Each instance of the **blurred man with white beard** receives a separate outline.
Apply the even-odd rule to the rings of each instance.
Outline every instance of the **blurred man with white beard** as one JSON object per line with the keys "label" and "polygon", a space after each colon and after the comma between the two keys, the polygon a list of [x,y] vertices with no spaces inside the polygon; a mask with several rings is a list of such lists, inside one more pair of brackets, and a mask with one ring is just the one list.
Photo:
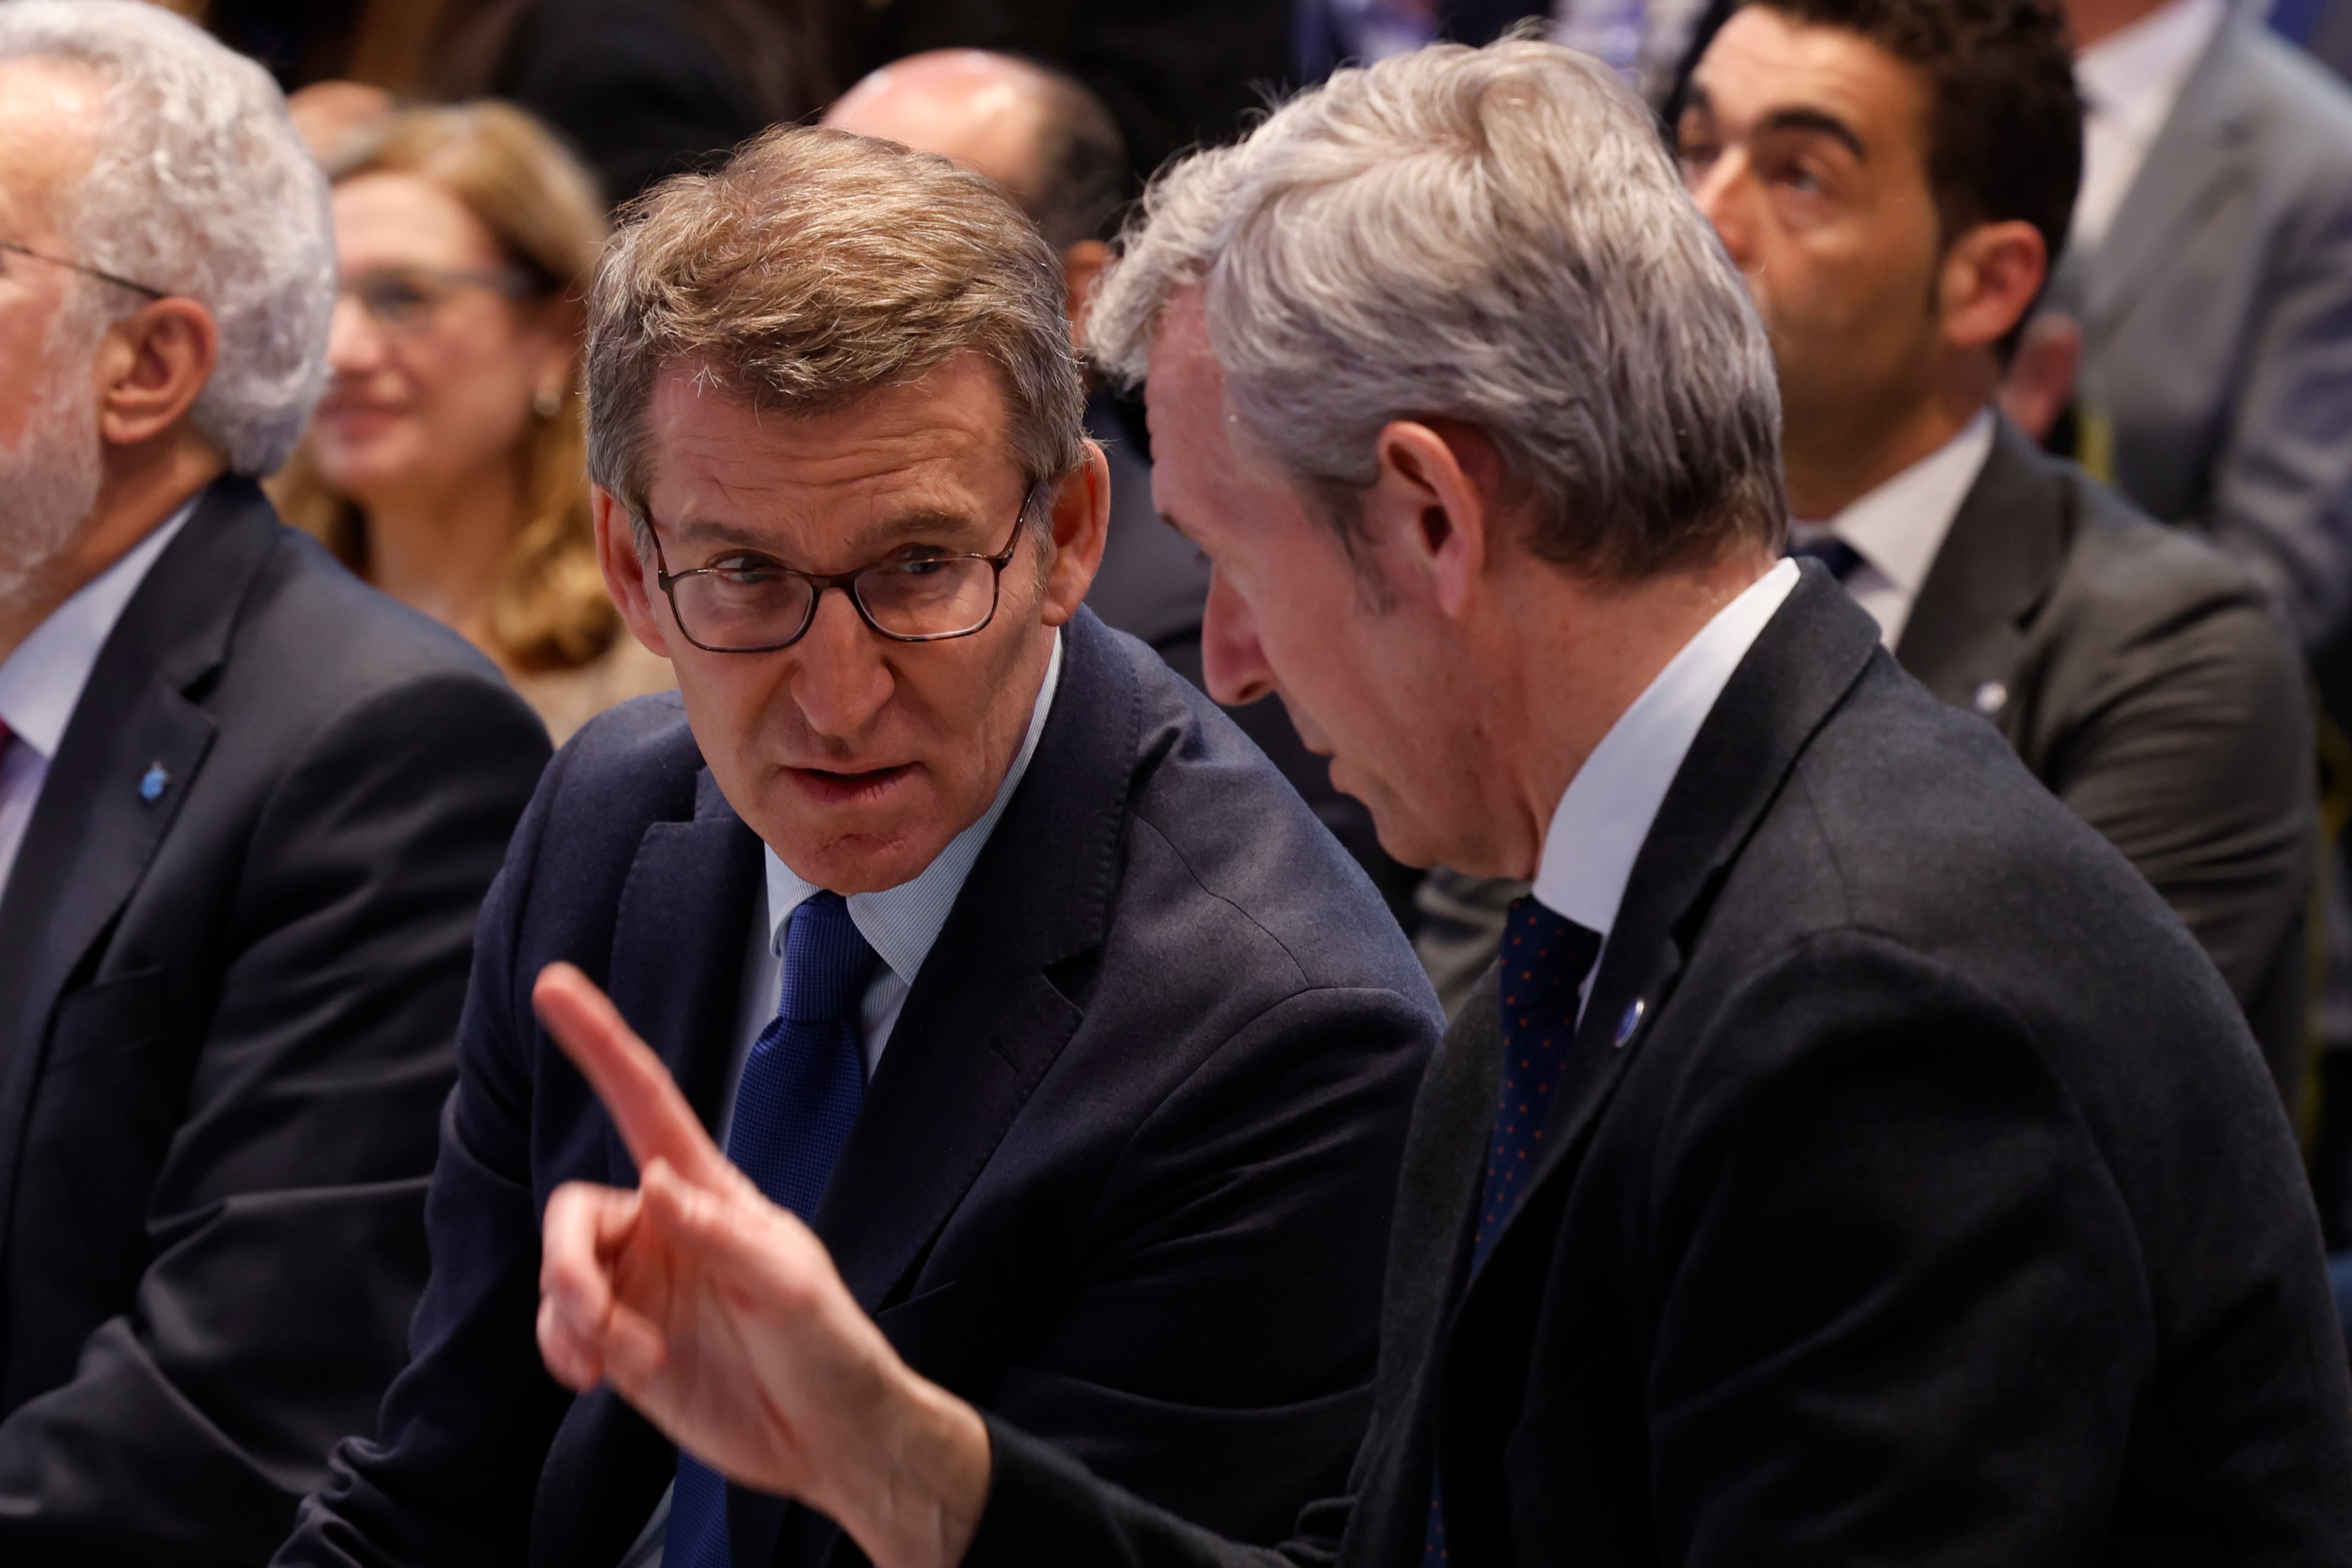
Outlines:
{"label": "blurred man with white beard", "polygon": [[547,751],[536,721],[457,638],[364,588],[276,517],[256,485],[292,447],[320,389],[334,279],[324,189],[266,76],[169,14],[140,4],[0,5],[0,1561],[246,1562],[267,1556],[337,1437],[369,1425],[425,1273],[422,1203],[477,909]]}

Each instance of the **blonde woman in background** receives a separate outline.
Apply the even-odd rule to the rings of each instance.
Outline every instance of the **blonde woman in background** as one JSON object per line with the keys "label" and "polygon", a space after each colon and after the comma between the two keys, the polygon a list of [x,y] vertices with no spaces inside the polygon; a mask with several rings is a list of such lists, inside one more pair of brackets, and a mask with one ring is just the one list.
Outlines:
{"label": "blonde woman in background", "polygon": [[589,177],[537,121],[509,105],[486,103],[390,112],[331,160],[341,290],[329,357],[333,378],[304,445],[278,487],[280,508],[374,586],[458,630],[495,660],[560,743],[589,717],[621,700],[673,685],[668,665],[625,633],[604,588],[594,555],[581,419],[581,295],[606,235],[603,206]]}

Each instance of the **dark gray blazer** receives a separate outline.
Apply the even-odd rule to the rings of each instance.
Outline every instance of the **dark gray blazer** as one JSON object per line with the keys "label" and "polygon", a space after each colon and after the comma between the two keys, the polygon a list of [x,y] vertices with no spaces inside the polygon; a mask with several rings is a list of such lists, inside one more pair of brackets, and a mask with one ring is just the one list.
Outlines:
{"label": "dark gray blazer", "polygon": [[2247,14],[2227,23],[2191,75],[2096,252],[2066,257],[2053,286],[2052,306],[2081,319],[2086,342],[2080,398],[2112,431],[2114,480],[2125,494],[2161,522],[2197,525],[2255,566],[2287,607],[2306,648],[2318,649],[2343,629],[2352,604],[2352,89]]}
{"label": "dark gray blazer", "polygon": [[1990,716],[2037,779],[2125,854],[2196,936],[2242,1005],[2289,1104],[2300,1081],[2305,1030],[2305,917],[2318,855],[2311,726],[2300,653],[2252,571],[2200,539],[2155,523],[2075,468],[2042,454],[2004,421],[1916,600],[1895,651],[1899,663],[1943,700]]}
{"label": "dark gray blazer", "polygon": [[455,1078],[455,1037],[477,911],[549,752],[545,730],[483,659],[449,631],[362,586],[309,538],[282,527],[253,483],[220,481],[153,565],[106,643],[53,762],[0,906],[0,1561],[12,1564],[249,1564],[266,1559],[340,1437],[370,1427],[425,1277],[424,1201],[439,1107]]}
{"label": "dark gray blazer", "polygon": [[1448,1035],[1417,1100],[1389,1260],[1376,1411],[1347,1497],[1312,1509],[1278,1553],[1223,1543],[1105,1484],[1005,1420],[993,1422],[993,1488],[968,1566],[1324,1563],[1420,1568],[1433,1473],[1442,1479],[1452,1564],[1623,1568],[1762,1563],[2315,1568],[2352,1563],[2352,1386],[2298,1154],[2269,1076],[2227,990],[2176,919],[2113,848],[2040,788],[1990,728],[1932,698],[1878,647],[1877,627],[1811,565],[1706,718],[1636,860],[1523,1204],[1474,1279],[1464,1276],[1498,1082],[1499,1030],[1491,980]]}

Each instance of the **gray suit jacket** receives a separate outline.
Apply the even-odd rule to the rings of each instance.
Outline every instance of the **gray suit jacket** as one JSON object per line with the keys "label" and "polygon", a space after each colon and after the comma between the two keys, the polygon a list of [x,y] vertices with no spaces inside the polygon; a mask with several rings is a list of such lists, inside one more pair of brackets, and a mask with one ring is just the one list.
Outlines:
{"label": "gray suit jacket", "polygon": [[[2252,572],[2199,538],[2155,524],[2072,465],[2043,455],[2005,421],[1915,601],[1895,655],[1938,698],[1990,717],[2042,784],[2118,848],[2198,937],[2237,997],[2289,1103],[2300,1078],[2305,999],[2304,926],[2317,845],[2308,707],[2298,653]],[[1523,887],[1436,873],[1424,884],[1419,947],[1451,1009],[1494,955],[1506,902]]]}
{"label": "gray suit jacket", "polygon": [[2227,24],[2191,76],[2096,252],[2068,257],[2053,287],[2053,305],[2082,320],[2086,343],[2081,402],[2112,429],[2114,477],[2120,489],[2161,521],[2199,525],[2257,569],[2287,607],[2307,648],[2326,644],[2352,610],[2352,90],[2248,16]]}
{"label": "gray suit jacket", "polygon": [[1901,665],[1943,700],[1989,716],[2038,779],[2124,853],[2196,936],[2236,995],[2290,1103],[2300,1075],[2305,1009],[2305,915],[2315,873],[2317,839],[2308,704],[2298,655],[2287,630],[2249,570],[2196,538],[2156,524],[2074,466],[2043,455],[2004,421],[1988,461],[1963,503],[1915,603],[1895,653]]}

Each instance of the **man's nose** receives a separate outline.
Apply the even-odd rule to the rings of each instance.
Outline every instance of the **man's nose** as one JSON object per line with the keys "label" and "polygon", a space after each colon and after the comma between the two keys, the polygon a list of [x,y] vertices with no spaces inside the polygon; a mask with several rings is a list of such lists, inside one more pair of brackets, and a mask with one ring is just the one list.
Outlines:
{"label": "man's nose", "polygon": [[830,738],[849,739],[862,733],[890,698],[895,683],[884,660],[880,636],[866,625],[845,590],[830,588],[820,596],[811,626],[792,651],[797,664],[789,686],[793,699],[812,731]]}
{"label": "man's nose", "polygon": [[1754,186],[1745,152],[1734,148],[1724,151],[1690,188],[1694,202],[1716,229],[1728,256],[1743,274],[1752,269],[1753,227],[1746,210]]}
{"label": "man's nose", "polygon": [[383,333],[356,299],[345,295],[338,298],[331,319],[328,355],[329,368],[339,372],[370,369],[382,359]]}
{"label": "man's nose", "polygon": [[1211,695],[1223,705],[1238,706],[1258,700],[1276,690],[1276,681],[1257,638],[1251,612],[1245,601],[1231,588],[1223,574],[1213,570],[1202,627],[1203,674]]}

